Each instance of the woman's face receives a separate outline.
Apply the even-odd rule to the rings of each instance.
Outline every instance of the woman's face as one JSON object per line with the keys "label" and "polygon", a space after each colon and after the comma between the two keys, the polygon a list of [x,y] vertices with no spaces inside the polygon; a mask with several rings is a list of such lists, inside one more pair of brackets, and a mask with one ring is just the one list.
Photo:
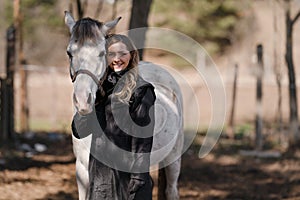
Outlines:
{"label": "woman's face", "polygon": [[126,46],[125,44],[121,42],[117,42],[108,47],[107,58],[109,67],[115,71],[116,72],[120,71],[126,68],[128,65],[131,58],[130,52],[128,51]]}

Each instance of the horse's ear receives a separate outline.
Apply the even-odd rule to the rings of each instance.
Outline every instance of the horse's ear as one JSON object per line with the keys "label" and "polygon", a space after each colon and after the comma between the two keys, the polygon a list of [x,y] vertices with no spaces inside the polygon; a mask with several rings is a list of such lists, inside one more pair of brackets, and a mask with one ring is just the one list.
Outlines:
{"label": "horse's ear", "polygon": [[74,26],[76,22],[75,21],[70,12],[66,11],[65,12],[65,23],[69,28],[70,33],[72,33],[72,29]]}
{"label": "horse's ear", "polygon": [[115,27],[121,18],[122,17],[118,17],[118,18],[112,21],[111,21],[104,23],[101,29],[105,36],[107,33],[107,32]]}

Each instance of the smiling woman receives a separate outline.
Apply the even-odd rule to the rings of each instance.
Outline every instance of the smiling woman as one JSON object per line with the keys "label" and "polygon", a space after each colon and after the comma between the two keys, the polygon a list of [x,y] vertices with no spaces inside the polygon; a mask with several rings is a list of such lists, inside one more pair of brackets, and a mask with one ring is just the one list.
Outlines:
{"label": "smiling woman", "polygon": [[138,72],[137,64],[138,66],[139,57],[137,51],[132,42],[127,36],[121,35],[115,34],[117,35],[109,35],[106,40],[106,48],[108,52],[107,60],[108,62],[108,66],[115,72],[123,74],[126,68],[127,76],[123,77],[125,86],[121,92],[116,95],[120,97],[119,99],[123,102],[128,101],[131,96],[133,88],[136,86],[136,80]]}
{"label": "smiling woman", "polygon": [[127,49],[126,45],[120,42],[113,44],[108,48],[108,63],[111,68],[115,71],[119,71],[123,70],[127,67],[131,57],[128,50]]}

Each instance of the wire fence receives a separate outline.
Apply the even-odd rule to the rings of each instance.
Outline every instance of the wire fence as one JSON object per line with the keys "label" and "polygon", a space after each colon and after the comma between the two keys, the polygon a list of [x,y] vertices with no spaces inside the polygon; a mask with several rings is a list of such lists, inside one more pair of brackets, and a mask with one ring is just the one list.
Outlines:
{"label": "wire fence", "polygon": [[[26,83],[28,108],[29,112],[28,118],[29,128],[30,131],[60,131],[69,132],[70,130],[71,119],[73,114],[73,109],[71,97],[72,93],[72,85],[68,73],[68,69],[64,67],[40,66],[32,65],[23,65],[27,75],[27,79]],[[20,75],[18,71],[16,71],[15,76],[15,119],[16,125],[15,129],[18,131],[20,129],[21,101],[20,89],[21,87]]]}

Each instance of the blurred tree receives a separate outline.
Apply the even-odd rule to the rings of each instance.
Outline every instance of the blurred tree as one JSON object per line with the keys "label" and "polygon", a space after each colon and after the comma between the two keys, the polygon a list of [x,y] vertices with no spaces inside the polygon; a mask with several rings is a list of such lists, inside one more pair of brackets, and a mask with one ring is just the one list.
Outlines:
{"label": "blurred tree", "polygon": [[275,75],[276,77],[276,81],[278,93],[277,111],[276,114],[276,122],[278,129],[279,133],[281,134],[283,126],[283,122],[282,103],[282,69],[280,65],[279,59],[279,55],[278,51],[280,48],[279,44],[278,42],[280,38],[279,37],[278,24],[277,26],[278,20],[277,12],[278,2],[276,1],[271,1],[273,6],[273,29],[274,33],[273,44],[273,52],[274,62],[273,66]]}
{"label": "blurred tree", "polygon": [[148,26],[148,18],[152,1],[153,0],[142,0],[144,1],[138,0],[132,0],[131,19],[130,17],[129,30],[131,30],[137,28],[145,28],[140,30],[142,31],[134,32],[135,31],[129,32],[129,36],[133,41],[139,49],[139,54],[141,61],[143,58],[143,49],[145,41],[146,29]]}
{"label": "blurred tree", "polygon": [[97,5],[94,17],[97,18],[99,18],[101,11],[103,7],[104,0],[98,0],[98,5]]}
{"label": "blurred tree", "polygon": [[154,1],[152,10],[156,14],[156,18],[161,19],[155,22],[157,26],[169,27],[184,33],[201,43],[211,52],[222,52],[225,46],[231,44],[233,34],[232,33],[238,20],[241,18],[240,13],[242,6],[246,1],[243,2],[231,0],[203,0],[199,1],[189,0],[182,1],[176,0],[165,0],[163,1]]}
{"label": "blurred tree", "polygon": [[79,19],[83,18],[87,8],[88,4],[88,0],[82,0],[84,1],[78,0],[72,0],[75,2],[76,8],[78,19]]}
{"label": "blurred tree", "polygon": [[[75,14],[77,14],[77,18],[80,19],[84,17],[87,11],[87,8],[89,4],[89,1],[87,0],[71,0],[70,3],[70,7],[69,11],[75,16]],[[94,16],[95,18],[99,18],[101,11],[103,7],[104,2],[111,4],[112,4],[113,8],[113,12],[112,17],[114,20],[117,13],[117,12],[116,8],[118,0],[97,0],[97,5],[95,8],[95,12]],[[75,6],[76,13],[73,13],[73,6]]]}
{"label": "blurred tree", "polygon": [[37,25],[40,25],[44,29],[48,28],[57,30],[57,27],[62,27],[63,23],[60,16],[57,12],[56,6],[57,0],[42,0],[38,1],[34,0],[7,0],[4,2],[5,10],[5,15],[6,21],[15,26],[16,30],[17,37],[16,46],[16,65],[20,75],[20,106],[21,110],[20,115],[20,128],[21,132],[25,132],[29,130],[29,124],[28,120],[29,110],[27,98],[27,71],[21,66],[26,63],[26,57],[24,47],[25,41],[33,46],[39,43],[36,36],[35,32],[37,29]]}
{"label": "blurred tree", "polygon": [[291,133],[289,142],[291,146],[300,142],[299,126],[298,117],[297,93],[296,81],[295,70],[293,60],[293,28],[295,23],[300,17],[300,9],[298,12],[295,16],[296,17],[291,17],[291,0],[284,0],[285,4],[285,9],[286,31],[286,51],[285,58],[288,70],[289,84],[289,92],[290,114],[290,125]]}
{"label": "blurred tree", "polygon": [[20,83],[21,81],[20,88],[20,104],[21,109],[20,116],[20,126],[21,132],[27,132],[29,129],[29,123],[28,119],[29,115],[28,101],[27,94],[27,71],[21,66],[25,64],[26,64],[25,55],[24,57],[24,53],[23,26],[23,14],[21,6],[21,0],[14,0],[14,25],[16,29],[17,35],[17,43],[18,43],[16,48],[18,53],[17,54],[17,60],[16,64],[18,68],[20,76]]}
{"label": "blurred tree", "polygon": [[[24,36],[30,39],[31,37],[34,38],[34,34],[35,29],[38,24],[42,24],[49,27],[53,29],[56,29],[63,28],[63,20],[61,20],[61,16],[58,9],[56,9],[57,4],[57,0],[24,0],[20,1],[20,8],[22,9],[23,17],[22,15],[23,20]],[[6,21],[13,22],[13,12],[12,1],[10,0],[6,0],[5,5],[6,9],[5,10]]]}

